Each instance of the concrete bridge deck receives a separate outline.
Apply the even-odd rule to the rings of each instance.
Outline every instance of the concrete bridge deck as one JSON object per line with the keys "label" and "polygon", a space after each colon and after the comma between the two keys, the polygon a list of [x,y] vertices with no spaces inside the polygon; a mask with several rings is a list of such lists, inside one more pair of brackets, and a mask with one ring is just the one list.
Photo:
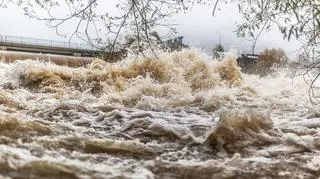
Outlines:
{"label": "concrete bridge deck", "polygon": [[42,53],[49,54],[53,54],[73,56],[81,56],[94,57],[99,51],[99,50],[89,45],[85,44],[81,44],[69,42],[58,41],[41,39],[21,37],[15,36],[1,36],[0,34],[0,50],[16,51],[23,52]]}

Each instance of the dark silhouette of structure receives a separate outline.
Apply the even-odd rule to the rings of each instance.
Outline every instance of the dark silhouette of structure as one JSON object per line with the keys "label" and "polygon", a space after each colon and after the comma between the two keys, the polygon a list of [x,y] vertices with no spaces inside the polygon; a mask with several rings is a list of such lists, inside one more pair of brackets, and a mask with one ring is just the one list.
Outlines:
{"label": "dark silhouette of structure", "polygon": [[255,54],[241,54],[241,56],[237,58],[237,63],[243,73],[253,74],[257,74],[258,72],[257,66],[259,58],[259,55]]}

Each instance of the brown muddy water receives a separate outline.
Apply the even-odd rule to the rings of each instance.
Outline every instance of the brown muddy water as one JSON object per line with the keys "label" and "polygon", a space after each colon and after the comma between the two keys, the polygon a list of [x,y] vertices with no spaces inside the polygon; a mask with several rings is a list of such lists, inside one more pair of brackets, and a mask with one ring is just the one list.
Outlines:
{"label": "brown muddy water", "polygon": [[0,63],[0,178],[50,178],[54,179],[73,178],[135,178],[140,179],[167,178],[317,178],[320,174],[320,120],[319,115],[309,101],[307,84],[300,78],[292,79],[280,73],[279,76],[262,78],[252,75],[241,74],[234,58],[229,57],[219,62],[193,50],[176,53],[162,54],[159,61],[142,59],[134,60],[129,59],[113,64],[96,61],[86,67],[74,68],[30,60],[18,61],[10,64]]}

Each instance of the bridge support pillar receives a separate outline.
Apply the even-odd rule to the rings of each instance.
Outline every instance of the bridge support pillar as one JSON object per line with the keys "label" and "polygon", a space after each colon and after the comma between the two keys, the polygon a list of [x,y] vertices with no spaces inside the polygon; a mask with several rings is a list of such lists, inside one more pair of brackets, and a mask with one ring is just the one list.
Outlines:
{"label": "bridge support pillar", "polygon": [[0,46],[0,50],[5,51],[7,50],[7,47],[5,46]]}
{"label": "bridge support pillar", "polygon": [[6,59],[4,58],[6,58],[4,50],[5,52],[7,49],[7,47],[5,46],[0,46],[0,51],[2,51],[0,54],[0,60],[1,62],[5,62]]}
{"label": "bridge support pillar", "polygon": [[5,57],[5,53],[6,52],[2,51],[0,53],[0,60],[1,62],[5,62],[6,58],[5,60],[6,55]]}

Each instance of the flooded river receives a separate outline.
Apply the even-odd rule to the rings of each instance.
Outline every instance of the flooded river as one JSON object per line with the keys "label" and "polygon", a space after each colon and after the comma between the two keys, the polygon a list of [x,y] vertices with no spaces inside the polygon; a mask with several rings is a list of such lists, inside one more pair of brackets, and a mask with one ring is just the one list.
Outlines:
{"label": "flooded river", "polygon": [[111,65],[97,59],[86,67],[74,68],[30,60],[18,61],[10,64],[0,63],[0,178],[52,178],[56,179],[71,178],[135,178],[139,179],[166,178],[180,178],[317,178],[320,174],[320,114],[315,112],[308,95],[308,86],[302,78],[293,79],[282,74],[272,77],[259,78],[258,76],[242,74],[233,57],[229,57],[221,61],[214,61],[205,55],[192,50],[160,55],[157,61],[149,59],[128,59]]}

